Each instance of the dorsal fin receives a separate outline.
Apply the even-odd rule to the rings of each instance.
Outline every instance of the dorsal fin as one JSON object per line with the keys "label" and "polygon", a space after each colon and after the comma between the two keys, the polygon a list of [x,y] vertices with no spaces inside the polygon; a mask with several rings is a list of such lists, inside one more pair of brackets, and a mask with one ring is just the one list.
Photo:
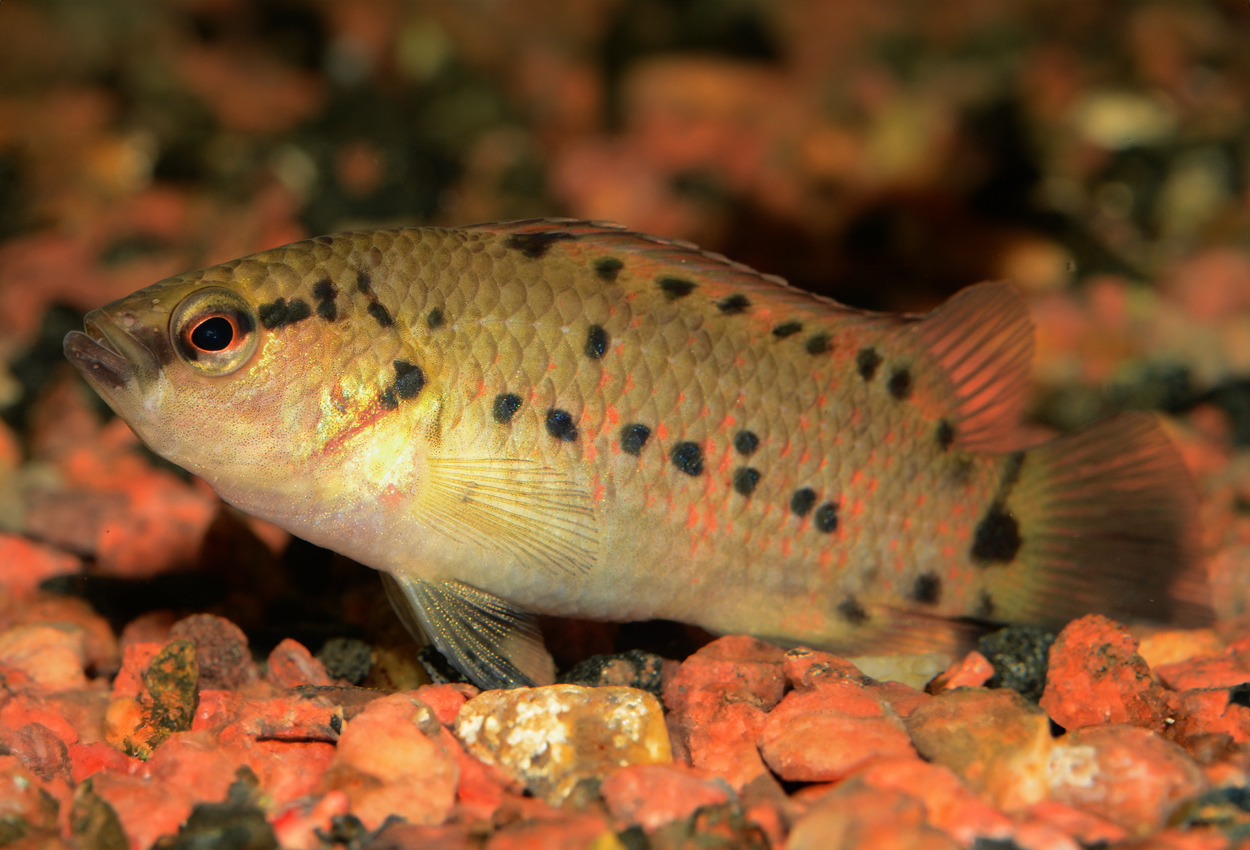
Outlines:
{"label": "dorsal fin", "polygon": [[1034,347],[1033,326],[1026,306],[1013,285],[1000,282],[976,284],[959,292],[908,330],[923,346],[949,380],[954,398],[953,422],[958,449],[981,452],[997,452],[1020,448],[1014,436],[1026,402]]}

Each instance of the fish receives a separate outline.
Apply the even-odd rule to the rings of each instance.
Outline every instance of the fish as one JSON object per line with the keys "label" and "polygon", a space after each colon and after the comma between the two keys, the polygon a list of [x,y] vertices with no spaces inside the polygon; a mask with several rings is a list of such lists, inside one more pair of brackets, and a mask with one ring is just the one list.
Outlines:
{"label": "fish", "polygon": [[927,314],[886,314],[850,308],[694,246],[604,223],[547,219],[465,226],[382,229],[317,237],[162,281],[90,312],[64,342],[65,355],[150,449],[206,481],[226,503],[381,572],[387,593],[404,623],[483,689],[550,683],[556,671],[537,624],[538,614],[612,622],[663,619],[847,654],[951,650],[990,622],[1056,627],[1087,612],[1159,622],[1200,621],[1206,606],[1176,588],[1200,561],[1194,487],[1176,449],[1152,413],[1130,412],[1036,445],[1020,427],[1028,397],[1034,331],[1025,301],[1009,282],[973,284]]}

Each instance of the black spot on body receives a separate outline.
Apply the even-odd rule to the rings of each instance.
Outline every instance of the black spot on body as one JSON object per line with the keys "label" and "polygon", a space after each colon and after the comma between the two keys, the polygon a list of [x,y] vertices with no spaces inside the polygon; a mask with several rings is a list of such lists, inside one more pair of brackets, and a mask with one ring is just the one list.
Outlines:
{"label": "black spot on body", "polygon": [[321,280],[314,284],[312,291],[314,298],[318,300],[333,299],[337,293],[337,289],[329,278]]}
{"label": "black spot on body", "polygon": [[402,399],[411,399],[418,395],[425,385],[426,379],[422,369],[417,365],[401,360],[397,360],[393,363],[396,374],[396,380],[394,386],[395,393]]}
{"label": "black spot on body", "polygon": [[826,503],[817,508],[813,516],[813,524],[820,531],[826,533],[830,533],[837,529],[838,521],[837,506],[831,503]]}
{"label": "black spot on body", "polygon": [[771,331],[774,336],[780,339],[786,338],[796,334],[802,331],[803,327],[802,323],[797,321],[789,321],[776,325]]}
{"label": "black spot on body", "polygon": [[621,449],[627,453],[635,456],[639,455],[652,432],[647,426],[637,423],[632,423],[625,426],[621,429],[620,436]]}
{"label": "black spot on body", "polygon": [[576,426],[572,417],[568,412],[558,409],[553,409],[548,411],[545,422],[548,433],[552,436],[562,441],[571,442],[576,440],[578,435]]}
{"label": "black spot on body", "polygon": [[379,302],[373,301],[367,306],[367,311],[382,328],[387,328],[393,325],[393,319],[387,309]]}
{"label": "black spot on body", "polygon": [[1022,544],[1017,521],[1000,503],[994,502],[989,508],[977,527],[970,553],[973,559],[980,562],[1008,564],[1014,560]]}
{"label": "black spot on body", "polygon": [[505,242],[505,248],[518,251],[530,259],[538,259],[544,256],[553,244],[560,241],[574,240],[578,237],[568,231],[545,231],[541,232],[513,234],[509,236]]}
{"label": "black spot on body", "polygon": [[935,572],[927,572],[916,577],[912,587],[911,597],[916,601],[927,604],[935,604],[940,601],[942,586],[940,577]]}
{"label": "black spot on body", "polygon": [[624,265],[623,261],[615,257],[605,257],[595,261],[593,267],[595,272],[599,278],[605,282],[615,282]]}
{"label": "black spot on body", "polygon": [[393,387],[387,387],[379,393],[379,404],[386,410],[391,411],[397,409],[399,405],[399,400]]}
{"label": "black spot on body", "polygon": [[427,315],[427,322],[429,329],[433,330],[443,326],[445,323],[445,318],[441,309],[437,308],[432,308]]}
{"label": "black spot on body", "polygon": [[988,620],[992,620],[995,614],[996,606],[992,596],[988,591],[982,590],[979,596],[978,605],[973,616],[979,619]]}
{"label": "black spot on body", "polygon": [[754,432],[747,430],[742,430],[734,438],[734,448],[741,454],[745,456],[750,456],[758,449],[759,443],[759,438]]}
{"label": "black spot on body", "polygon": [[675,277],[665,277],[658,280],[658,284],[668,300],[673,301],[687,296],[698,287],[694,282],[687,279]]}
{"label": "black spot on body", "polygon": [[831,337],[826,333],[822,332],[813,335],[808,338],[805,343],[805,348],[808,353],[812,355],[820,355],[829,352],[831,347]]}
{"label": "black spot on body", "polygon": [[518,395],[510,393],[497,395],[493,404],[493,418],[500,424],[505,424],[509,422],[522,405],[522,398]]}
{"label": "black spot on body", "polygon": [[790,509],[796,516],[805,516],[811,511],[815,504],[817,497],[815,492],[810,488],[801,488],[793,493],[790,500]]}
{"label": "black spot on body", "polygon": [[882,361],[881,356],[876,352],[875,348],[867,347],[862,349],[857,353],[856,360],[857,371],[865,381],[871,381],[875,375]]}
{"label": "black spot on body", "polygon": [[699,476],[703,470],[703,453],[701,447],[695,442],[682,442],[675,446],[670,455],[672,463],[681,471],[691,476]]}
{"label": "black spot on body", "polygon": [[868,619],[867,612],[854,596],[848,596],[836,606],[837,613],[843,620],[853,625],[863,625]]}
{"label": "black spot on body", "polygon": [[358,269],[356,278],[358,291],[362,293],[369,293],[371,289],[371,277],[368,272]]}
{"label": "black spot on body", "polygon": [[737,315],[745,312],[750,308],[751,303],[747,296],[740,293],[736,293],[725,298],[716,303],[716,308],[726,315]]}
{"label": "black spot on body", "polygon": [[609,333],[601,326],[596,324],[590,326],[583,352],[592,359],[601,359],[607,352],[610,342]]}
{"label": "black spot on body", "polygon": [[894,371],[891,375],[887,385],[887,388],[891,396],[897,400],[904,400],[910,396],[912,387],[912,378],[909,370],[905,368],[901,368]]}
{"label": "black spot on body", "polygon": [[965,455],[955,454],[949,473],[950,481],[955,486],[966,486],[971,480],[973,469],[973,464],[970,458]]}
{"label": "black spot on body", "polygon": [[740,494],[744,496],[750,496],[754,491],[761,477],[759,471],[750,467],[742,467],[735,471],[733,477],[733,487]]}
{"label": "black spot on body", "polygon": [[936,438],[940,448],[944,451],[949,450],[955,439],[955,430],[948,420],[943,419],[939,421],[936,431]]}
{"label": "black spot on body", "polygon": [[307,302],[299,298],[292,299],[288,302],[283,298],[279,298],[272,303],[259,305],[258,310],[261,323],[266,329],[273,329],[290,325],[308,318],[313,314]]}
{"label": "black spot on body", "polygon": [[318,302],[316,310],[319,317],[326,321],[334,321],[337,317],[337,307],[334,299]]}

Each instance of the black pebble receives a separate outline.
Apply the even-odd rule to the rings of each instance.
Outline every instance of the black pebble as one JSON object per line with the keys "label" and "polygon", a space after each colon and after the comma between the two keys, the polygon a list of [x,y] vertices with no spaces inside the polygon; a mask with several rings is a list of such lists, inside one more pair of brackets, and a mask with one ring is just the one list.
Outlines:
{"label": "black pebble", "polygon": [[978,651],[991,663],[995,672],[986,685],[992,688],[1009,688],[1036,702],[1043,694],[1049,660],[1049,650],[1057,635],[1042,628],[1027,626],[1011,626],[984,636],[978,641]]}

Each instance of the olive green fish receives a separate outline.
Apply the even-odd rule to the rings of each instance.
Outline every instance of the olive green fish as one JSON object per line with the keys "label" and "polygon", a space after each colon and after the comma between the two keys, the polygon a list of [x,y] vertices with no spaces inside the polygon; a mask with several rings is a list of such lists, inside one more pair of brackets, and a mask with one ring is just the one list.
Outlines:
{"label": "olive green fish", "polygon": [[659,618],[850,653],[951,648],[967,638],[970,620],[1054,625],[1091,610],[1129,618],[1192,620],[1203,616],[1173,585],[1197,560],[1193,490],[1177,454],[1151,415],[1128,414],[1040,446],[1022,449],[1017,435],[1032,355],[1032,327],[1023,302],[1008,284],[974,285],[925,316],[875,314],[845,307],[691,246],[594,222],[534,221],[453,228],[393,229],[319,237],[163,281],[93,312],[64,342],[68,359],[153,450],[206,480],[230,504],[383,572],[395,608],[480,686],[549,683],[553,672],[534,614],[620,621]]}

